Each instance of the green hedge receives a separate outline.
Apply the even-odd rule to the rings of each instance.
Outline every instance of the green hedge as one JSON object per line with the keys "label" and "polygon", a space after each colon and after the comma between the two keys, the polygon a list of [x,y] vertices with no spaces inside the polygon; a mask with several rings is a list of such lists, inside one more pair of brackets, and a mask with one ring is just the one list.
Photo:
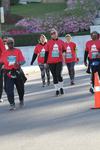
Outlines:
{"label": "green hedge", "polygon": [[[39,37],[41,33],[33,33],[35,34],[30,34],[16,35],[9,35],[8,37],[13,37],[15,40],[15,46],[32,46],[37,44],[39,39]],[[90,31],[83,31],[85,32],[71,33],[72,36],[89,35],[90,33]],[[46,35],[47,39],[50,39],[50,34],[48,33],[43,33]],[[62,37],[66,35],[60,35],[58,36],[62,36]],[[7,35],[5,36],[7,37]]]}

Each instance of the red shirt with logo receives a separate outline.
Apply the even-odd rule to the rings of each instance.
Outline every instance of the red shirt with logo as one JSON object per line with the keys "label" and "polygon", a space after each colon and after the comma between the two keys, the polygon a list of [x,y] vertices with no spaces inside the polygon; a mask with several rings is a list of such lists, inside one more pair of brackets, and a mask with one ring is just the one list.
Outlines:
{"label": "red shirt with logo", "polygon": [[100,40],[96,40],[96,41],[91,40],[86,43],[86,47],[85,50],[88,51],[88,57],[91,59],[96,59],[98,54],[100,51]]}
{"label": "red shirt with logo", "polygon": [[1,60],[4,64],[4,69],[10,70],[14,69],[18,69],[17,68],[14,64],[16,63],[14,62],[19,63],[26,61],[25,60],[25,59],[21,51],[22,50],[20,50],[16,48],[13,49],[15,50],[9,50],[9,49],[4,52],[1,57]]}
{"label": "red shirt with logo", "polygon": [[43,44],[37,44],[37,45],[34,50],[34,53],[37,54],[38,58],[37,61],[38,59],[38,64],[44,64],[44,60],[46,48],[46,42],[43,46]]}
{"label": "red shirt with logo", "polygon": [[49,40],[46,47],[46,51],[48,51],[48,62],[47,60],[48,64],[49,64],[61,62],[63,61],[63,59],[62,55],[64,50],[65,50],[64,43],[63,41],[59,39],[55,40],[51,39],[52,40]]}
{"label": "red shirt with logo", "polygon": [[65,46],[66,50],[65,59],[66,63],[76,62],[77,58],[76,53],[76,44],[73,42],[68,42],[70,43],[65,42]]}

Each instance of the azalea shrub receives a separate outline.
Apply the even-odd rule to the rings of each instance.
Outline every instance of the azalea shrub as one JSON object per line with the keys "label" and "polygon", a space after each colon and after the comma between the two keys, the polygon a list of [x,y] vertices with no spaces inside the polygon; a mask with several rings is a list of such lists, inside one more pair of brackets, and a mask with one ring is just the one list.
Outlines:
{"label": "azalea shrub", "polygon": [[58,17],[50,16],[44,18],[46,19],[37,19],[33,18],[29,19],[30,18],[26,19],[23,19],[19,21],[16,25],[16,27],[21,26],[25,28],[28,33],[33,33],[46,32],[50,32],[48,31],[52,28],[56,28],[60,34],[71,33],[71,32],[73,33],[81,31],[85,31],[89,30],[91,24],[92,26],[93,22],[93,21],[95,17],[91,15],[84,17],[79,17],[81,18],[74,16],[70,16],[72,17],[68,16],[69,17],[64,16],[59,17],[57,16]]}
{"label": "azalea shrub", "polygon": [[[97,15],[97,10],[99,9],[100,5],[100,0],[67,0],[66,3],[67,3],[67,7],[62,14],[56,15],[49,14],[42,18],[25,18],[20,20],[15,24],[15,28],[8,31],[7,30],[7,34],[13,34],[11,35],[22,34],[39,33],[47,33],[52,28],[56,28],[61,35],[68,33],[76,33],[80,32],[89,31],[90,27],[93,23],[95,18]],[[19,29],[18,27],[23,27]]]}

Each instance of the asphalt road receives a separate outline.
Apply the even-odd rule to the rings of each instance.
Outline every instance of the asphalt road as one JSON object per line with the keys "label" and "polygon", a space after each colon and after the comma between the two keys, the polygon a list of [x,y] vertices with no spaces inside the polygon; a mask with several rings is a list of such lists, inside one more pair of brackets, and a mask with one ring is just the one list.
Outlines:
{"label": "asphalt road", "polygon": [[100,110],[93,110],[89,109],[94,105],[94,96],[89,93],[89,86],[90,76],[85,73],[85,70],[81,70],[76,72],[76,86],[70,86],[69,79],[68,75],[64,74],[64,85],[65,93],[63,96],[55,97],[55,93],[54,88],[52,82],[50,87],[46,87],[42,88],[41,85],[41,81],[38,74],[34,79],[34,77],[26,83],[25,90],[26,90],[25,97],[25,104],[24,108],[20,109],[18,105],[18,97],[16,94],[16,107],[17,107],[16,111],[12,112],[8,111],[8,104],[5,93],[3,96],[5,102],[0,104],[0,150],[99,150],[100,148]]}

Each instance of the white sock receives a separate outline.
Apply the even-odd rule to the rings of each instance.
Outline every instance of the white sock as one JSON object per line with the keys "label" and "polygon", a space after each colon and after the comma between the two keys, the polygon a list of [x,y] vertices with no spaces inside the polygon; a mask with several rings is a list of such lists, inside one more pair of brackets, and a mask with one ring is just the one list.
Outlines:
{"label": "white sock", "polygon": [[59,82],[59,89],[63,88],[63,82]]}
{"label": "white sock", "polygon": [[56,92],[57,91],[59,91],[59,84],[54,84]]}

